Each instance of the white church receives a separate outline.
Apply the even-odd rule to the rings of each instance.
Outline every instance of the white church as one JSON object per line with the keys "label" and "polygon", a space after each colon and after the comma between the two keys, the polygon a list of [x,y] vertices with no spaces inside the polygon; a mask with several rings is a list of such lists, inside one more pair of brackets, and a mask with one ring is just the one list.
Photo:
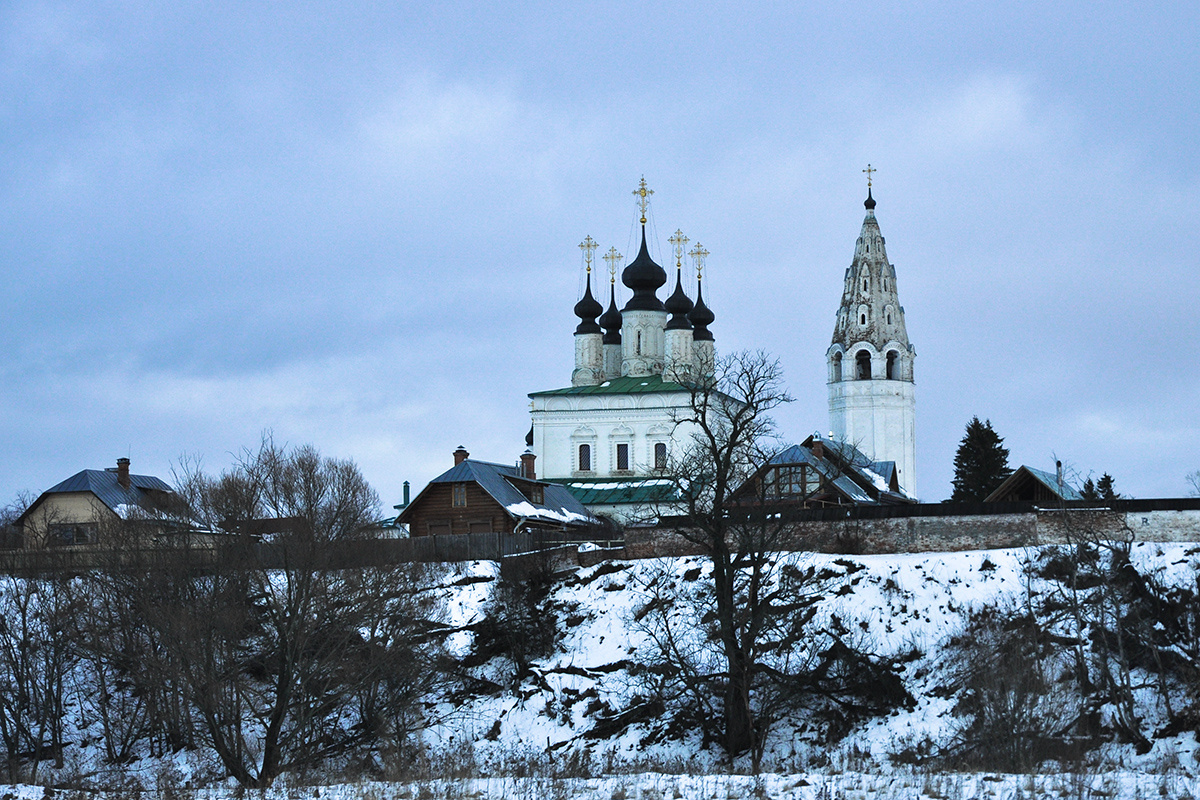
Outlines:
{"label": "white church", "polygon": [[[699,243],[687,252],[688,238],[679,230],[669,239],[675,261],[674,291],[663,302],[657,293],[668,281],[667,271],[650,257],[646,240],[647,213],[651,191],[643,179],[635,194],[640,209],[641,243],[637,256],[621,271],[621,282],[633,292],[623,308],[617,309],[615,283],[620,254],[613,247],[607,255],[610,286],[607,310],[594,298],[592,281],[596,244],[589,235],[582,244],[586,274],[585,292],[573,310],[580,321],[575,330],[575,364],[569,387],[531,393],[532,428],[526,442],[536,459],[539,479],[563,484],[593,512],[607,514],[627,522],[637,518],[638,511],[669,502],[670,482],[659,476],[672,457],[687,448],[693,434],[686,423],[677,423],[689,403],[688,381],[712,375],[715,360],[714,337],[709,328],[716,318],[702,298],[706,251]],[[850,445],[869,479],[906,490],[888,495],[911,497],[914,480],[915,395],[913,377],[914,349],[907,339],[903,309],[898,300],[895,267],[888,262],[869,182],[866,214],[845,282],[831,346],[827,352],[830,426],[834,448]],[[690,256],[695,277],[694,300],[684,287],[684,255]]]}

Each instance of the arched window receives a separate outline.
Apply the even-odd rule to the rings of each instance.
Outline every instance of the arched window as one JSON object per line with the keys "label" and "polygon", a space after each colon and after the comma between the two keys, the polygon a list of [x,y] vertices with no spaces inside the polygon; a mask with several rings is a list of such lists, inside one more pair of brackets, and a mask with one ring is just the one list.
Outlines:
{"label": "arched window", "polygon": [[889,380],[894,380],[898,379],[897,372],[897,354],[894,350],[887,353],[886,366],[886,378]]}
{"label": "arched window", "polygon": [[857,375],[857,379],[864,380],[871,378],[871,357],[869,351],[864,349],[859,351],[856,355]]}
{"label": "arched window", "polygon": [[868,279],[864,276],[863,283],[863,287],[862,287],[864,292],[867,292],[869,287],[868,284]]}
{"label": "arched window", "polygon": [[578,469],[581,471],[591,471],[591,448],[589,444],[580,444],[578,453],[579,457],[578,462]]}
{"label": "arched window", "polygon": [[654,446],[654,459],[655,469],[660,470],[664,470],[667,466],[667,447],[665,443],[658,442]]}
{"label": "arched window", "polygon": [[832,381],[837,382],[842,380],[842,352],[838,352],[834,354],[832,361],[832,373],[831,377]]}
{"label": "arched window", "polygon": [[642,340],[642,335],[641,331],[637,331],[636,336],[636,349],[635,354],[640,356],[642,352],[641,344]]}
{"label": "arched window", "polygon": [[867,318],[866,317],[866,313],[862,313],[861,315],[860,313],[860,324],[862,325],[866,325]]}

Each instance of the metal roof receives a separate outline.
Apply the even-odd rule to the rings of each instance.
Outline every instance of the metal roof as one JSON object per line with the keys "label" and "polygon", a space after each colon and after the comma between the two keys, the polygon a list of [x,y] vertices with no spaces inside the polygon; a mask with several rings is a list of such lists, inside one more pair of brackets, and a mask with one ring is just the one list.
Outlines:
{"label": "metal roof", "polygon": [[659,374],[642,377],[624,377],[608,380],[598,385],[584,386],[574,386],[560,389],[529,393],[529,397],[559,395],[604,394],[628,394],[662,392],[688,393],[689,389],[681,384],[664,380]]}
{"label": "metal roof", "polygon": [[679,500],[672,482],[664,479],[649,478],[635,479],[619,479],[585,479],[573,481],[569,479],[554,479],[552,482],[561,484],[581,503],[587,506],[600,505],[627,504],[645,505],[678,502]]}
{"label": "metal roof", "polygon": [[158,477],[130,474],[130,488],[126,489],[118,483],[116,470],[94,470],[88,469],[75,474],[45,491],[30,508],[30,510],[49,495],[82,492],[91,492],[110,509],[117,513],[119,507],[125,505],[142,505],[148,491],[174,492],[172,488]]}
{"label": "metal roof", "polygon": [[1066,500],[1079,500],[1083,499],[1079,492],[1069,484],[1064,481],[1062,494],[1058,489],[1058,479],[1056,474],[1040,470],[1023,465],[1019,468],[1025,470],[1057,496],[1059,496]]}
{"label": "metal roof", "polygon": [[[466,459],[432,480],[430,484],[474,482],[514,516],[521,516],[560,521],[573,515],[591,519],[591,514],[569,490],[555,483],[524,478],[515,466]],[[543,487],[543,503],[532,503],[511,481],[532,483]],[[526,503],[534,508],[535,514],[514,514],[509,507]],[[415,499],[405,510],[416,505]],[[400,517],[406,514],[402,511]]]}

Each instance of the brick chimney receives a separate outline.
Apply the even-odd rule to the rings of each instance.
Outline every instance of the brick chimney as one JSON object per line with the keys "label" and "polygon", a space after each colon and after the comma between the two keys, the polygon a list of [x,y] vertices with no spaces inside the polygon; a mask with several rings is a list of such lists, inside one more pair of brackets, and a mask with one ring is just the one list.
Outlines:
{"label": "brick chimney", "polygon": [[117,481],[121,487],[128,490],[130,487],[130,458],[119,458],[117,461]]}
{"label": "brick chimney", "polygon": [[824,446],[821,440],[818,439],[814,441],[811,450],[813,456],[818,459],[824,459]]}
{"label": "brick chimney", "polygon": [[521,472],[522,476],[531,480],[536,480],[535,471],[535,463],[536,455],[529,449],[520,455]]}
{"label": "brick chimney", "polygon": [[453,452],[454,459],[454,464],[457,466],[469,458],[469,452],[461,445]]}

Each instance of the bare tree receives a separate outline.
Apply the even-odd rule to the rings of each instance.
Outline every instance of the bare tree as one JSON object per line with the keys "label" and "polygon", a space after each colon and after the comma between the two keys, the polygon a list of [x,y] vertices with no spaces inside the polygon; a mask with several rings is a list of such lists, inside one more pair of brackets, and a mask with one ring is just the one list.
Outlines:
{"label": "bare tree", "polygon": [[1200,470],[1196,470],[1186,476],[1186,479],[1190,487],[1189,495],[1195,497],[1200,497]]}
{"label": "bare tree", "polygon": [[[847,629],[826,625],[816,606],[842,575],[837,570],[821,572],[798,555],[780,555],[789,532],[788,522],[760,486],[748,495],[737,491],[778,449],[771,412],[791,400],[783,387],[778,361],[760,352],[735,354],[720,359],[713,379],[690,386],[690,403],[677,422],[693,431],[692,445],[667,469],[684,512],[677,520],[677,534],[697,547],[708,561],[704,583],[689,595],[697,606],[691,620],[676,612],[661,586],[644,613],[666,664],[658,666],[659,674],[677,682],[678,696],[692,697],[702,719],[720,719],[719,741],[730,756],[749,752],[757,769],[771,724],[782,714],[820,696],[837,704],[843,717],[903,700],[907,695],[889,668],[861,651],[846,635]],[[871,686],[876,698],[860,703],[859,687]],[[708,631],[697,639],[695,628]]]}

